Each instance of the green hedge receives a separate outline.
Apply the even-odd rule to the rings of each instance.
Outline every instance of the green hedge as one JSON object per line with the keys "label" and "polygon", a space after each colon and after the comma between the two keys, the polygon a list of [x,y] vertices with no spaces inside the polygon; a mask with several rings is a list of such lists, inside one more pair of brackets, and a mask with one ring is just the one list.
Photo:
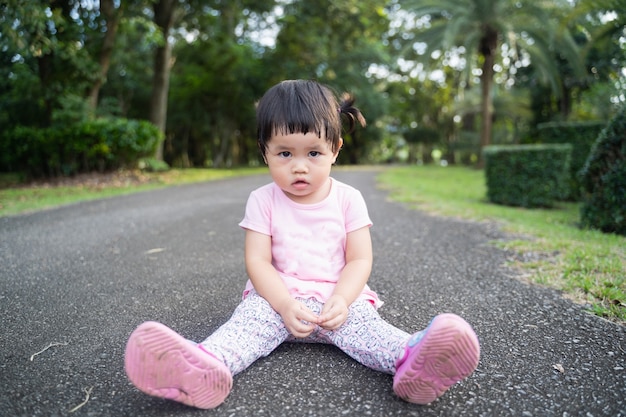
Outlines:
{"label": "green hedge", "polygon": [[52,177],[92,171],[104,171],[135,166],[140,158],[153,155],[162,138],[162,133],[152,124],[146,121],[117,118],[99,118],[64,127],[57,126],[44,129],[20,126],[8,132],[3,132],[0,142],[0,170],[8,172],[19,172],[29,177]]}
{"label": "green hedge", "polygon": [[524,145],[488,146],[483,150],[485,158],[485,170],[487,186],[487,197],[492,203],[530,208],[539,207],[552,207],[557,200],[561,200],[568,193],[568,176],[572,145],[566,144],[553,144],[551,145]]}
{"label": "green hedge", "polygon": [[592,147],[606,123],[601,121],[590,121],[588,122],[552,122],[539,124],[537,127],[538,138],[541,143],[568,143],[572,145],[572,158],[570,163],[569,178],[569,192],[566,198],[573,201],[579,201],[582,196],[582,187],[578,173],[582,168],[587,160]]}
{"label": "green hedge", "polygon": [[579,177],[583,187],[583,203],[581,209],[581,223],[583,227],[595,228],[605,232],[626,235],[626,106],[624,106],[599,135],[582,170]]}
{"label": "green hedge", "polygon": [[539,124],[537,127],[538,141],[541,143],[556,143],[563,144],[568,143],[572,145],[572,154],[569,172],[569,192],[565,198],[573,201],[577,201],[581,200],[581,184],[577,173],[582,169],[589,155],[591,149],[598,136],[607,123],[603,121],[585,121],[583,122],[554,122]]}

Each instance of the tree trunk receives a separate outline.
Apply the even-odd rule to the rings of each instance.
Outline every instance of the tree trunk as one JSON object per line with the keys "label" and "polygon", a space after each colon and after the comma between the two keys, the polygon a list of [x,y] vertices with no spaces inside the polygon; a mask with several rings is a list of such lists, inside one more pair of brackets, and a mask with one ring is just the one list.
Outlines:
{"label": "tree trunk", "polygon": [[491,93],[493,81],[495,57],[497,45],[497,32],[488,28],[481,42],[480,52],[484,59],[482,67],[482,73],[480,78],[481,82],[481,127],[480,150],[478,157],[478,168],[484,168],[484,161],[482,153],[483,149],[491,143],[493,116],[493,107]]}
{"label": "tree trunk", "polygon": [[89,94],[88,101],[91,109],[95,111],[97,107],[100,89],[105,82],[110,65],[110,61],[114,46],[116,36],[122,14],[122,2],[119,9],[115,10],[114,0],[100,0],[100,13],[106,20],[106,32],[103,41],[102,48],[100,52],[99,61],[100,68],[98,77],[93,85]]}
{"label": "tree trunk", "polygon": [[[163,39],[162,45],[158,47],[155,52],[153,81],[152,84],[152,93],[150,103],[150,121],[164,133],[166,129],[167,109],[167,102],[169,87],[169,81],[171,66],[171,46],[168,40],[170,28],[172,26],[175,2],[174,0],[159,0],[154,6],[154,22],[160,28]],[[163,143],[159,143],[156,150],[155,157],[158,160],[163,160]]]}
{"label": "tree trunk", "polygon": [[491,144],[493,113],[492,105],[491,90],[493,79],[493,57],[485,57],[483,68],[483,72],[481,76],[481,136],[480,143],[479,166],[481,169],[484,164],[482,152],[485,147]]}

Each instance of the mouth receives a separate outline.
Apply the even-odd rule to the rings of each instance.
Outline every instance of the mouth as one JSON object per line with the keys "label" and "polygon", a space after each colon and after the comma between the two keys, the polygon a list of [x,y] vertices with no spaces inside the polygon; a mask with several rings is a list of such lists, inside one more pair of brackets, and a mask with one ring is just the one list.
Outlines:
{"label": "mouth", "polygon": [[292,183],[292,186],[297,189],[301,189],[305,188],[309,185],[307,181],[300,179],[298,179]]}

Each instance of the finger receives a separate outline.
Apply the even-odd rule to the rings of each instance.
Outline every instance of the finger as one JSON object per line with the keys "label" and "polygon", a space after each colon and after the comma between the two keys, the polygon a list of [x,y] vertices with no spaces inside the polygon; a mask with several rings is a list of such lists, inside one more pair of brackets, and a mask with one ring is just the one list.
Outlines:
{"label": "finger", "polygon": [[335,318],[339,315],[340,315],[340,311],[339,311],[331,306],[331,307],[326,310],[328,311],[322,311],[322,312],[319,317],[319,323],[324,323],[329,321]]}
{"label": "finger", "polygon": [[321,311],[321,315],[323,315],[335,309],[335,303],[331,300],[328,301],[328,302],[324,304]]}
{"label": "finger", "polygon": [[332,319],[320,324],[320,327],[327,330],[334,330],[338,328],[339,328],[342,323],[343,322],[339,319]]}
{"label": "finger", "polygon": [[300,320],[308,322],[317,324],[319,321],[319,316],[318,316],[310,310],[308,308],[304,307],[303,309],[298,312],[297,317]]}
{"label": "finger", "polygon": [[293,336],[301,338],[309,336],[314,330],[316,326],[311,324],[306,324],[301,322],[297,322],[297,324],[290,330]]}
{"label": "finger", "polygon": [[320,321],[318,324],[319,326],[324,328],[327,329],[335,322],[336,317],[332,316],[327,316],[329,317],[320,317]]}
{"label": "finger", "polygon": [[301,310],[296,312],[296,313],[290,321],[293,327],[295,327],[300,331],[308,331],[315,328],[319,320],[318,316],[309,311],[305,311]]}
{"label": "finger", "polygon": [[320,321],[319,326],[324,328],[328,330],[334,330],[340,327],[345,322],[347,318],[347,314],[343,314],[340,310],[331,316],[328,316],[324,321]]}

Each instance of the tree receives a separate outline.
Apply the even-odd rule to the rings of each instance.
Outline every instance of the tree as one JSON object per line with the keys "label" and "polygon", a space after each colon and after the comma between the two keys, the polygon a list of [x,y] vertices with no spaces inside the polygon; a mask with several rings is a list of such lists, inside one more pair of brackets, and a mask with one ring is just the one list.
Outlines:
{"label": "tree", "polygon": [[[150,102],[150,121],[155,125],[164,133],[166,128],[167,108],[167,100],[169,89],[169,80],[172,62],[171,52],[172,46],[169,40],[170,32],[173,23],[175,7],[178,0],[159,0],[153,4],[154,21],[160,31],[162,38],[160,43],[156,48],[154,58],[154,66],[152,88],[152,94]],[[163,149],[161,144],[157,149],[155,157],[158,161],[163,159]]]}
{"label": "tree", "polygon": [[264,48],[253,39],[265,25],[267,17],[274,5],[274,1],[237,0],[228,2],[218,1],[206,2],[200,13],[190,13],[190,9],[185,10],[186,15],[179,25],[179,30],[190,35],[176,41],[173,52],[177,63],[172,69],[170,103],[174,104],[168,112],[168,136],[165,143],[164,156],[167,162],[179,166],[207,166],[220,167],[243,164],[257,160],[257,150],[254,131],[254,103],[268,86],[269,72],[262,69],[259,65]]}
{"label": "tree", "polygon": [[[423,52],[418,54],[408,54],[409,59],[429,60],[434,52],[453,52],[465,58],[467,75],[478,66],[481,91],[481,148],[491,143],[493,118],[493,85],[496,72],[494,68],[503,45],[507,46],[506,50],[510,52],[506,58],[514,64],[523,65],[526,60],[535,63],[542,76],[542,82],[550,84],[557,95],[560,91],[559,80],[556,66],[551,57],[553,51],[558,49],[561,55],[576,68],[578,56],[576,47],[567,31],[551,18],[553,9],[547,9],[546,2],[521,2],[514,0],[409,0],[401,2],[402,8],[415,16],[416,26],[413,31],[414,36],[410,41],[411,51],[417,42],[422,42]],[[562,2],[553,2],[555,8],[564,7]]]}
{"label": "tree", "polygon": [[100,0],[99,7],[100,15],[103,20],[100,24],[104,33],[102,44],[99,53],[99,67],[98,76],[95,80],[90,90],[88,101],[90,106],[93,111],[97,109],[99,95],[101,87],[105,83],[110,66],[111,58],[114,49],[115,41],[118,29],[123,13],[123,8],[124,2],[120,2],[120,6],[116,9],[114,0]]}
{"label": "tree", "polygon": [[59,113],[74,113],[73,118],[88,117],[89,113],[95,113],[101,88],[105,83],[124,6],[138,2],[125,1],[118,4],[113,0],[103,0],[98,3],[66,0],[22,2],[15,0],[8,0],[0,8],[4,7],[0,21],[0,41],[3,51],[10,52],[12,61],[2,66],[12,74],[13,88],[20,88],[28,77],[26,68],[37,74],[39,87],[30,92],[15,91],[22,100],[29,99],[36,103],[43,102],[39,125],[47,126],[56,118],[68,122],[68,117]]}
{"label": "tree", "polygon": [[256,159],[257,155],[255,142],[254,103],[262,93],[267,83],[268,74],[259,67],[259,58],[255,58],[252,46],[229,41],[222,35],[199,38],[190,43],[181,43],[174,48],[178,61],[186,64],[174,66],[171,77],[171,103],[176,103],[168,113],[169,134],[166,143],[164,155],[168,163],[184,167],[209,165],[217,167],[248,163],[249,158]]}
{"label": "tree", "polygon": [[[10,53],[10,63],[4,68],[10,76],[9,88],[12,89],[14,99],[22,103],[29,101],[30,115],[37,115],[29,120],[28,115],[16,113],[12,115],[16,120],[12,124],[24,123],[31,125],[48,126],[53,123],[54,114],[70,106],[80,107],[86,91],[93,82],[97,65],[90,55],[89,49],[92,32],[86,20],[93,18],[92,11],[73,0],[66,0],[21,2],[16,0],[7,0],[0,5],[0,47],[3,53]],[[32,84],[36,76],[36,87]]]}
{"label": "tree", "polygon": [[400,143],[400,149],[408,149],[407,162],[412,163],[418,162],[426,164],[433,161],[432,152],[435,147],[445,152],[445,159],[453,164],[455,157],[456,140],[453,119],[449,114],[453,101],[452,96],[456,90],[453,86],[441,84],[429,79],[421,80],[404,75],[397,80],[388,82],[386,87],[386,91],[390,101],[388,116],[388,125],[391,132],[395,132],[404,139]]}
{"label": "tree", "polygon": [[142,10],[134,10],[127,7],[120,22],[114,48],[112,52],[110,65],[106,80],[100,90],[97,111],[98,115],[115,115],[128,118],[149,120],[154,54],[155,49],[162,39],[151,18],[146,17]]}
{"label": "tree", "polygon": [[534,125],[545,122],[572,120],[609,120],[616,110],[616,100],[625,89],[624,84],[625,77],[621,75],[622,68],[626,67],[626,52],[620,38],[626,35],[626,8],[623,2],[608,0],[582,0],[575,3],[574,7],[564,11],[562,25],[569,27],[575,41],[580,48],[581,58],[585,68],[583,73],[576,73],[565,60],[561,59],[555,50],[553,59],[557,62],[562,80],[563,91],[560,97],[553,97],[547,87],[538,83],[535,76],[536,70],[532,64],[521,72],[519,78],[522,84],[530,90],[533,99]]}
{"label": "tree", "polygon": [[579,82],[578,106],[583,108],[587,107],[587,117],[603,120],[609,120],[626,102],[624,97],[626,90],[626,74],[622,71],[626,66],[626,44],[622,41],[626,36],[626,3],[618,0],[579,0],[568,18],[577,23],[582,33],[586,35],[582,44],[583,57],[587,70],[584,79]]}
{"label": "tree", "polygon": [[266,55],[266,65],[275,69],[272,73],[273,83],[286,78],[304,78],[315,79],[332,87],[338,93],[348,92],[356,96],[356,104],[364,113],[368,122],[367,130],[358,129],[350,135],[344,135],[344,150],[340,153],[339,161],[354,164],[363,160],[367,154],[367,146],[378,139],[381,133],[374,122],[384,113],[385,101],[381,91],[376,88],[372,78],[367,76],[368,71],[373,64],[385,64],[387,60],[386,52],[381,42],[382,38],[388,27],[388,17],[379,2],[373,0],[317,1],[295,0],[284,7],[284,16],[279,21],[280,28],[275,50]]}
{"label": "tree", "polygon": [[[171,69],[175,59],[172,55],[173,45],[171,41],[175,32],[179,39],[185,34],[189,34],[193,36],[204,33],[219,33],[226,39],[232,39],[238,27],[247,27],[246,19],[250,14],[269,11],[275,4],[274,0],[260,2],[253,0],[241,0],[226,2],[218,0],[159,0],[153,3],[154,22],[159,29],[162,38],[155,52],[152,91],[152,96],[150,102],[150,120],[165,133],[167,118],[167,110],[170,76]],[[158,160],[163,158],[163,147],[159,145],[155,156]],[[218,31],[204,25],[208,20],[217,25]],[[219,19],[213,18],[219,15]]]}

